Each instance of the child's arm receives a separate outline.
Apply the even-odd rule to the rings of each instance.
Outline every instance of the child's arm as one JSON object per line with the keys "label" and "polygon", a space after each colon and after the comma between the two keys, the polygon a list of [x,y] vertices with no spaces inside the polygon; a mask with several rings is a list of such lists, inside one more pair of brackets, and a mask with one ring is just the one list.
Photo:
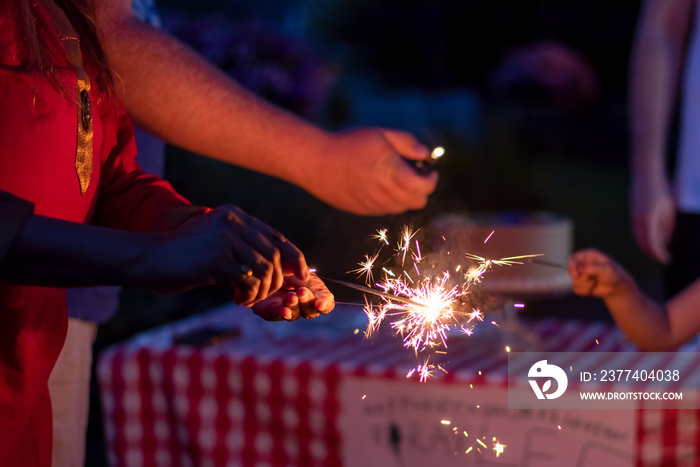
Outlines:
{"label": "child's arm", "polygon": [[572,277],[575,293],[579,295],[589,295],[602,298],[617,324],[630,341],[644,349],[658,351],[671,349],[688,341],[700,331],[700,313],[696,313],[700,303],[700,280],[694,283],[672,299],[664,306],[657,303],[641,292],[632,277],[617,263],[599,251],[590,249],[573,254],[569,263],[569,273]]}

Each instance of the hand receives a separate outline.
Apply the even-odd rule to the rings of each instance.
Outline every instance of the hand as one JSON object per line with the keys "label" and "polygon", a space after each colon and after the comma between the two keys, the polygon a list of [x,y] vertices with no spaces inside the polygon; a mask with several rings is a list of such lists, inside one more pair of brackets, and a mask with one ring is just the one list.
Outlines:
{"label": "hand", "polygon": [[587,249],[575,253],[570,257],[569,262],[568,272],[572,279],[574,292],[578,295],[585,296],[589,295],[602,298],[608,297],[618,292],[624,287],[634,283],[629,275],[620,265],[598,250],[592,249]]}
{"label": "hand", "polygon": [[150,249],[144,272],[141,273],[142,285],[160,290],[179,291],[205,284],[232,284],[237,288],[233,299],[237,304],[250,305],[265,298],[280,289],[283,284],[285,275],[292,273],[300,280],[308,280],[309,272],[303,255],[296,246],[286,240],[280,233],[234,206],[229,205],[214,209],[210,212],[193,217],[174,230],[156,235]]}
{"label": "hand", "polygon": [[636,241],[642,250],[651,257],[665,264],[669,262],[671,258],[668,246],[672,236],[675,224],[676,206],[668,181],[662,176],[655,180],[634,180],[632,184],[631,197],[633,230]]}
{"label": "hand", "polygon": [[[253,305],[253,311],[264,319],[270,321],[277,321],[282,320],[295,321],[301,316],[307,319],[316,318],[320,313],[327,314],[334,309],[335,304],[333,295],[316,275],[312,274],[306,281],[290,276],[285,277],[283,289],[269,296],[264,300]],[[284,290],[292,287],[292,291]]]}
{"label": "hand", "polygon": [[371,127],[332,135],[316,166],[314,175],[304,187],[315,196],[336,208],[362,215],[380,215],[401,213],[407,210],[423,208],[427,204],[428,195],[434,191],[438,178],[437,173],[432,173],[427,176],[418,175],[401,157],[418,160],[428,158],[429,150],[408,133]]}

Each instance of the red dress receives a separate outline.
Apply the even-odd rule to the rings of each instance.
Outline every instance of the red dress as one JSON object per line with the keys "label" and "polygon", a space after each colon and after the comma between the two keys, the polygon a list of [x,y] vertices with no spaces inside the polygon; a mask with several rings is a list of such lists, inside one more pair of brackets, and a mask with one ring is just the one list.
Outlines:
{"label": "red dress", "polygon": [[[122,230],[143,231],[152,230],[153,225],[168,208],[190,205],[165,182],[154,176],[144,174],[133,161],[136,151],[131,123],[123,107],[92,86],[90,93],[94,134],[93,147],[93,171],[87,191],[82,196],[75,167],[78,116],[76,102],[68,101],[43,75],[28,72],[17,45],[16,29],[8,6],[0,6],[0,187],[0,261],[10,236],[18,230],[17,220],[2,213],[12,212],[13,198],[8,193],[33,203],[36,214],[81,223],[93,223]],[[51,462],[52,432],[51,411],[47,380],[64,342],[67,322],[64,289],[14,286],[0,282],[0,466],[49,466]],[[76,74],[41,1],[36,4],[37,23],[54,62],[56,77],[70,89],[75,89]]]}

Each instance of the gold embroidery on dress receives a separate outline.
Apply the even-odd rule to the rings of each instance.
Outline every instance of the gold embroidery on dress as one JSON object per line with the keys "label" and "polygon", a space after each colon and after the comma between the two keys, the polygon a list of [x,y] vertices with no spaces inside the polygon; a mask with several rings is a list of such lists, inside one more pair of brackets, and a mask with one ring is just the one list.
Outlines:
{"label": "gold embroidery on dress", "polygon": [[79,183],[81,195],[85,194],[89,186],[93,169],[93,140],[94,136],[90,95],[90,80],[83,66],[82,55],[78,36],[64,12],[54,2],[48,1],[47,6],[57,30],[76,73],[77,130],[75,168]]}
{"label": "gold embroidery on dress", "polygon": [[93,128],[90,97],[89,98],[90,82],[86,79],[82,79],[79,77],[76,82],[76,91],[78,99],[77,133],[75,167],[80,185],[81,195],[84,195],[88,188],[90,182],[93,166]]}

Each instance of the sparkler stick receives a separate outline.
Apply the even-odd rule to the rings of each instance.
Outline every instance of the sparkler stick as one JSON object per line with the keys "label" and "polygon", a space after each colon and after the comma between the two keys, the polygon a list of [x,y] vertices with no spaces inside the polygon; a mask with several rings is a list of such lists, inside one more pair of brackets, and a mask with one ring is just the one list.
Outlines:
{"label": "sparkler stick", "polygon": [[559,269],[566,270],[568,266],[557,263],[537,258],[534,258],[529,260],[530,263]]}
{"label": "sparkler stick", "polygon": [[386,299],[418,307],[426,307],[426,306],[410,299],[384,292],[379,291],[375,289],[327,277],[318,275],[318,277],[325,281],[331,282],[366,293],[382,297]]}

